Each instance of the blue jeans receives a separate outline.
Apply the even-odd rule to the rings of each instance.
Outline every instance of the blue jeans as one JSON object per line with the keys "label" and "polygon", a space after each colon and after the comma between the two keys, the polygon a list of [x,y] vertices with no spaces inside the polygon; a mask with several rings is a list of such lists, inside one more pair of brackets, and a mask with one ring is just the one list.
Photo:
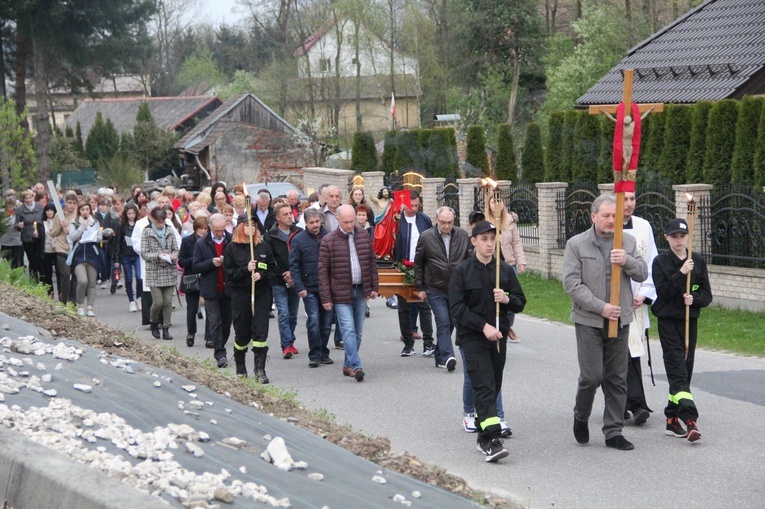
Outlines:
{"label": "blue jeans", "polygon": [[445,364],[448,359],[454,356],[454,351],[452,341],[452,334],[454,327],[449,308],[448,295],[442,292],[432,289],[426,289],[427,301],[431,308],[435,320],[436,328],[436,348],[434,356],[437,364]]}
{"label": "blue jeans", "polygon": [[353,289],[354,300],[352,304],[335,304],[334,307],[342,339],[345,345],[345,353],[344,366],[355,370],[361,368],[361,361],[358,352],[362,339],[363,327],[365,316],[365,308],[366,300],[361,285]]}
{"label": "blue jeans", "polygon": [[320,300],[319,293],[308,293],[303,299],[304,308],[307,316],[306,326],[307,330],[309,350],[308,354],[309,360],[318,361],[324,358],[329,358],[329,350],[327,347],[332,324],[333,313],[324,309]]}
{"label": "blue jeans", "polygon": [[135,295],[132,287],[134,276],[138,282],[137,288],[139,297],[142,290],[140,279],[140,257],[137,255],[120,255],[120,263],[126,291],[130,302],[135,301]]}
{"label": "blue jeans", "polygon": [[285,285],[277,284],[272,286],[273,297],[278,313],[278,327],[280,336],[281,350],[293,345],[295,338],[295,330],[297,323],[297,317],[300,299],[294,287],[288,288]]}
{"label": "blue jeans", "polygon": [[[473,389],[467,370],[464,352],[460,350],[462,361],[464,381],[463,384],[463,414],[475,413],[475,395]],[[502,420],[504,420],[504,414],[502,402],[502,394],[500,389],[497,395],[496,407],[497,409],[497,416]]]}

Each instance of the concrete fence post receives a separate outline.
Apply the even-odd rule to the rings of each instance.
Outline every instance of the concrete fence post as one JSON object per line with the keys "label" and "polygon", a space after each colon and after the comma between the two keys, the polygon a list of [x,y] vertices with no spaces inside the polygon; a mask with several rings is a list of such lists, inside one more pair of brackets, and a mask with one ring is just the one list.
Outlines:
{"label": "concrete fence post", "polygon": [[433,220],[435,221],[435,215],[439,206],[438,201],[438,191],[443,189],[446,179],[442,177],[436,177],[434,178],[422,178],[421,181],[422,188],[421,197],[421,210]]}
{"label": "concrete fence post", "polygon": [[567,189],[568,184],[563,182],[536,183],[538,198],[538,220],[539,242],[539,259],[537,263],[529,267],[539,272],[546,278],[557,275],[553,262],[551,253],[555,250],[559,250],[558,243],[559,226],[560,222],[558,215],[557,204],[558,193]]}
{"label": "concrete fence post", "polygon": [[[710,194],[713,186],[709,184],[688,184],[686,185],[673,185],[672,187],[675,193],[675,201],[676,217],[687,218],[687,208],[688,200],[686,193],[692,196],[696,204],[696,216],[692,242],[693,242],[692,250],[701,253],[703,238],[699,217],[699,206],[703,198],[709,203]],[[711,244],[704,246],[704,252],[711,252]],[[706,240],[711,243],[711,238]]]}
{"label": "concrete fence post", "polygon": [[480,186],[480,178],[467,178],[463,179],[457,179],[457,183],[459,190],[460,226],[469,232],[469,215],[472,210],[473,212],[475,197],[474,192],[475,188]]}

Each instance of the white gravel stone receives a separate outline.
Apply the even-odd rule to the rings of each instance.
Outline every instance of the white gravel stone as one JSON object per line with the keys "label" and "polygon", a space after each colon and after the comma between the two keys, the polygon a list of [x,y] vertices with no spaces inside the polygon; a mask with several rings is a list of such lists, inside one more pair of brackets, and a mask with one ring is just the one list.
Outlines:
{"label": "white gravel stone", "polygon": [[153,384],[153,386],[159,388],[157,387],[161,387],[161,382],[157,381],[156,380]]}
{"label": "white gravel stone", "polygon": [[5,400],[5,396],[4,394],[0,392],[0,402],[4,402]]}
{"label": "white gravel stone", "polygon": [[54,389],[47,389],[49,390],[44,390],[43,393],[46,396],[53,398],[57,396],[57,391]]}
{"label": "white gravel stone", "polygon": [[62,363],[57,363],[57,364],[54,368],[55,371],[59,371],[62,370],[63,366]]}
{"label": "white gravel stone", "polygon": [[46,367],[44,363],[38,362],[36,365],[36,369],[40,371],[46,371]]}
{"label": "white gravel stone", "polygon": [[203,443],[211,441],[210,440],[210,436],[206,433],[202,431],[199,431],[198,434],[198,440]]}
{"label": "white gravel stone", "polygon": [[225,411],[226,413],[230,414],[232,413],[232,409],[228,408],[226,408]]}
{"label": "white gravel stone", "polygon": [[192,454],[197,458],[201,457],[205,454],[203,449],[197,445],[191,442],[187,442],[186,441],[185,446],[187,452]]}
{"label": "white gravel stone", "polygon": [[200,410],[204,408],[204,403],[200,401],[196,400],[191,400],[187,405],[190,409],[195,410]]}
{"label": "white gravel stone", "polygon": [[182,389],[190,393],[195,391],[196,390],[196,386],[192,385],[182,385]]}
{"label": "white gravel stone", "polygon": [[216,425],[218,424],[217,420],[213,419],[211,419],[210,422],[212,425]]}
{"label": "white gravel stone", "polygon": [[247,470],[245,466],[241,466],[240,465],[239,470],[242,474],[247,474]]}
{"label": "white gravel stone", "polygon": [[421,492],[417,491],[413,491],[412,493],[412,497],[416,498],[420,498],[421,496]]}
{"label": "white gravel stone", "polygon": [[92,386],[84,384],[74,384],[74,389],[84,393],[90,393],[92,390]]}
{"label": "white gravel stone", "polygon": [[282,437],[275,437],[269,444],[265,452],[261,454],[261,457],[281,470],[288,471],[294,469],[305,469],[308,467],[307,463],[303,461],[295,462],[289,453]]}
{"label": "white gravel stone", "polygon": [[239,439],[235,437],[227,437],[221,441],[223,444],[239,449],[247,446],[247,441]]}
{"label": "white gravel stone", "polygon": [[372,481],[373,481],[380,484],[386,484],[387,482],[387,481],[384,477],[375,475],[377,476],[375,476],[372,477]]}
{"label": "white gravel stone", "polygon": [[69,346],[61,342],[56,345],[51,352],[53,357],[65,360],[73,361],[79,359],[82,354],[82,350],[74,347],[75,346]]}
{"label": "white gravel stone", "polygon": [[406,500],[405,496],[401,495],[402,494],[397,494],[393,496],[393,501],[397,503],[400,503]]}
{"label": "white gravel stone", "polygon": [[51,382],[52,380],[52,374],[48,373],[47,373],[43,375],[42,374],[41,380],[42,382],[47,383]]}
{"label": "white gravel stone", "polygon": [[312,474],[308,474],[308,478],[317,481],[323,481],[324,477],[324,475],[320,473],[310,473]]}

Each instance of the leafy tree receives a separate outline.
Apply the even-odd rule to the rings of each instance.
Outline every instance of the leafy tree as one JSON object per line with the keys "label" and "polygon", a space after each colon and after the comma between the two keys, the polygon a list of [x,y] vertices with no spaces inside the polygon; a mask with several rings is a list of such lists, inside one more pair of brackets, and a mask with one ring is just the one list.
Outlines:
{"label": "leafy tree", "polygon": [[109,158],[102,161],[98,171],[99,180],[106,185],[112,185],[124,192],[129,191],[131,185],[143,181],[143,174],[133,158],[128,155],[121,153],[116,153]]}
{"label": "leafy tree", "polygon": [[467,163],[480,170],[483,176],[489,176],[489,164],[486,149],[486,143],[484,130],[483,126],[477,125],[472,125],[468,127],[467,137],[466,158]]}
{"label": "leafy tree", "polygon": [[574,133],[574,152],[572,160],[572,177],[574,181],[585,181],[595,183],[598,181],[598,162],[600,154],[600,126],[598,118],[584,111],[579,113]]}
{"label": "leafy tree", "polygon": [[264,88],[263,82],[257,79],[256,75],[244,70],[237,70],[234,74],[233,79],[218,90],[217,96],[224,101],[230,98],[240,96],[246,93],[251,93],[258,95],[257,90]]}
{"label": "leafy tree", "polygon": [[350,169],[358,173],[368,171],[374,171],[377,166],[377,151],[372,133],[367,132],[355,132],[353,144]]}
{"label": "leafy tree", "polygon": [[706,150],[706,139],[709,113],[712,107],[712,103],[708,101],[699,101],[693,108],[690,140],[686,170],[686,182],[691,183],[700,183],[704,181],[704,176],[703,169]]}
{"label": "leafy tree", "polygon": [[731,182],[752,185],[755,179],[753,169],[754,155],[763,102],[764,98],[745,96],[739,105],[739,112],[736,127],[736,138],[731,165]]}
{"label": "leafy tree", "polygon": [[131,138],[123,137],[124,146],[121,151],[126,155],[130,154],[130,163],[136,165],[140,171],[146,173],[158,168],[165,168],[175,166],[176,162],[176,156],[173,145],[177,138],[176,134],[166,132],[156,125],[147,102],[143,102],[139,107]]}
{"label": "leafy tree", "polygon": [[598,163],[598,183],[608,183],[613,182],[613,139],[615,131],[615,124],[604,116],[599,116],[601,142]]}
{"label": "leafy tree", "polygon": [[755,186],[760,190],[765,184],[765,104],[763,104],[761,111],[760,120],[753,164],[755,176]]}
{"label": "leafy tree", "polygon": [[99,169],[104,162],[110,160],[117,152],[119,148],[119,137],[110,119],[104,122],[101,112],[98,110],[94,124],[89,133],[85,145],[85,153],[88,159]]}
{"label": "leafy tree", "polygon": [[65,137],[68,139],[73,141],[74,139],[74,133],[71,127],[72,126],[67,125],[65,128]]}
{"label": "leafy tree", "polygon": [[545,152],[546,162],[546,168],[545,181],[550,182],[560,181],[561,177],[562,142],[564,118],[564,113],[561,111],[552,111],[548,117],[547,148]]}
{"label": "leafy tree", "polygon": [[544,163],[544,158],[540,126],[536,123],[530,123],[526,129],[524,147],[521,160],[522,172],[522,181],[533,184],[543,181],[545,172]]}
{"label": "leafy tree", "polygon": [[690,142],[690,133],[689,126],[691,125],[692,109],[686,106],[669,104],[664,113],[666,119],[664,133],[663,149],[659,158],[657,170],[663,178],[677,184],[686,183],[687,152]]}
{"label": "leafy tree", "polygon": [[90,162],[79,154],[74,145],[74,140],[65,137],[56,137],[51,140],[51,168],[52,172],[76,170],[90,167]]}
{"label": "leafy tree", "polygon": [[215,62],[211,51],[208,47],[203,46],[185,60],[177,77],[177,85],[183,88],[202,85],[208,88],[221,85],[228,81]]}
{"label": "leafy tree", "polygon": [[0,98],[0,174],[2,181],[15,188],[23,189],[34,181],[35,173],[33,169],[36,163],[33,141],[29,132],[22,127],[21,122],[28,114],[28,110],[22,111],[22,115],[17,115],[14,102]]}
{"label": "leafy tree", "polygon": [[513,182],[518,182],[518,176],[515,150],[512,133],[512,126],[509,124],[501,124],[499,127],[498,152],[495,161],[495,175],[498,180],[509,180]]}
{"label": "leafy tree", "polygon": [[380,170],[388,174],[395,172],[394,162],[396,154],[396,131],[386,131],[384,138],[384,144],[383,153],[381,159],[381,165]]}
{"label": "leafy tree", "polygon": [[413,131],[407,130],[401,130],[397,132],[395,141],[396,149],[394,161],[394,171],[398,172],[405,168],[413,167],[421,169],[422,165],[420,154],[420,149],[416,135]]}
{"label": "leafy tree", "polygon": [[[650,119],[650,127],[647,134],[647,139],[642,133],[640,158],[647,169],[654,172],[658,169],[659,159],[663,150],[664,136],[664,131],[666,114],[662,113],[653,113],[648,116]],[[645,147],[642,146],[642,139],[645,139]]]}
{"label": "leafy tree", "polygon": [[561,140],[560,165],[559,167],[560,171],[559,178],[564,182],[572,182],[572,166],[574,146],[574,130],[577,119],[577,110],[570,109],[565,112]]}
{"label": "leafy tree", "polygon": [[444,129],[433,129],[429,131],[429,138],[427,143],[429,164],[428,167],[428,175],[431,177],[437,177],[450,178],[455,176],[455,170],[452,161],[449,133]]}
{"label": "leafy tree", "polygon": [[738,102],[733,100],[724,100],[715,103],[710,111],[709,116],[707,134],[707,144],[704,165],[704,182],[713,185],[723,185],[731,182],[730,174],[732,154],[735,143],[735,127],[738,116]]}

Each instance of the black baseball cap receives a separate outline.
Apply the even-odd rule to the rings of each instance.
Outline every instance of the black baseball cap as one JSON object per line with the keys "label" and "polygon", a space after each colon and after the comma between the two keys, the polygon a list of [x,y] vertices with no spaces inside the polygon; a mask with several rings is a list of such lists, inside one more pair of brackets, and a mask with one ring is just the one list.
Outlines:
{"label": "black baseball cap", "polygon": [[688,226],[686,220],[681,218],[674,218],[667,223],[664,229],[664,233],[667,235],[672,235],[678,233],[683,233],[688,234],[689,232]]}
{"label": "black baseball cap", "polygon": [[483,211],[477,210],[475,210],[469,213],[469,223],[474,223],[478,221],[484,221],[485,219],[485,215]]}
{"label": "black baseball cap", "polygon": [[496,234],[496,229],[495,225],[487,221],[480,221],[473,227],[472,232],[470,236],[475,237],[479,235],[493,230]]}
{"label": "black baseball cap", "polygon": [[[244,214],[240,214],[237,219],[237,224],[244,223],[246,223],[248,218],[246,213]],[[251,219],[252,222],[255,223],[255,216],[252,216]]]}

